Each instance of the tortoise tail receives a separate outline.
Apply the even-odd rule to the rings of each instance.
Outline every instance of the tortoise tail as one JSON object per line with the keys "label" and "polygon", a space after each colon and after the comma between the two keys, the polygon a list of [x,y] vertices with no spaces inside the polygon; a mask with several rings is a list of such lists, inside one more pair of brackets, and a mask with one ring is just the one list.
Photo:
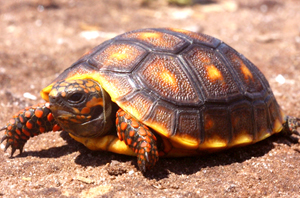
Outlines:
{"label": "tortoise tail", "polygon": [[0,131],[5,130],[5,135],[1,138],[1,143],[6,140],[7,141],[5,147],[4,152],[11,146],[11,157],[17,149],[22,153],[24,145],[30,137],[36,136],[43,133],[51,131],[57,131],[62,129],[57,123],[54,118],[49,107],[49,103],[41,103],[34,106],[28,107],[20,111],[11,118],[6,126],[2,127]]}
{"label": "tortoise tail", "polygon": [[286,123],[285,121],[283,132],[288,135],[294,134],[299,135],[300,135],[300,134],[297,130],[298,127],[300,127],[300,118],[298,118],[290,116],[286,116]]}

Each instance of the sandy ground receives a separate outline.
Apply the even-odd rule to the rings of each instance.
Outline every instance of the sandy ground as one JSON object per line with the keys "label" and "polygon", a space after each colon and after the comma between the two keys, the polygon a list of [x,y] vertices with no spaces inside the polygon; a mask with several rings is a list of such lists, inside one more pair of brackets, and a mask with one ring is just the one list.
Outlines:
{"label": "sandy ground", "polygon": [[[168,5],[166,1],[116,0],[95,1],[91,0],[0,0],[0,126],[4,126],[9,118],[20,109],[42,101],[38,92],[62,71],[78,59],[81,55],[107,39],[129,30],[150,27],[176,27],[204,33],[217,37],[229,44],[247,57],[259,67],[269,81],[276,97],[283,110],[290,115],[300,117],[300,76],[300,2],[296,0],[272,0],[200,1],[192,6],[182,7]],[[300,147],[299,141],[288,137],[276,136],[251,146],[233,149],[219,153],[201,157],[161,159],[155,168],[144,175],[136,169],[136,158],[105,152],[92,152],[73,140],[64,132],[44,134],[29,140],[22,155],[17,152],[15,158],[9,158],[10,148],[7,152],[3,152],[4,144],[0,147],[0,197],[300,197],[299,177]],[[5,133],[0,131],[0,137]]]}

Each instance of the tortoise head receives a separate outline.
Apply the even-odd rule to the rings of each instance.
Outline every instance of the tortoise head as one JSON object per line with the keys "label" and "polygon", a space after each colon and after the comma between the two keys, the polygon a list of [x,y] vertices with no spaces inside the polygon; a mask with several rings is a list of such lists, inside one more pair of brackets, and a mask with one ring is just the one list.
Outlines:
{"label": "tortoise head", "polygon": [[77,79],[73,80],[62,80],[54,84],[49,94],[50,108],[55,119],[64,130],[78,137],[96,137],[105,135],[108,132],[112,125],[112,102],[109,96],[96,81],[89,79]]}

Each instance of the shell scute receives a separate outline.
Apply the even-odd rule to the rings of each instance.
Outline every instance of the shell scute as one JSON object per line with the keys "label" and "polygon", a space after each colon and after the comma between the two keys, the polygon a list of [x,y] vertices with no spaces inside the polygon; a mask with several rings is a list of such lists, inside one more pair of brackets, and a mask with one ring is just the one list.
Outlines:
{"label": "shell scute", "polygon": [[98,66],[102,71],[106,70],[120,72],[128,72],[132,71],[135,66],[146,56],[147,52],[146,50],[139,46],[133,44],[118,42],[114,43],[111,43],[113,44],[107,46],[102,50],[92,56],[90,60],[94,62],[93,64]]}
{"label": "shell scute", "polygon": [[143,121],[150,113],[150,109],[151,111],[154,101],[154,99],[150,97],[143,92],[136,92],[132,97],[127,99],[123,102],[124,101],[119,102],[131,115],[135,115],[135,118],[141,121]]}
{"label": "shell scute", "polygon": [[118,38],[122,39],[131,40],[131,41],[135,40],[148,46],[153,50],[160,51],[178,52],[179,51],[185,46],[189,44],[186,40],[174,35],[166,33],[162,31],[158,31],[154,29],[143,29],[145,30],[140,30],[129,32],[119,36]]}
{"label": "shell scute", "polygon": [[187,50],[187,53],[183,55],[196,75],[198,79],[199,85],[203,91],[205,96],[205,99],[214,101],[216,100],[220,100],[224,101],[230,97],[237,97],[241,95],[238,85],[231,73],[227,68],[226,65],[220,56],[213,50],[203,47],[197,46],[193,46],[192,48]]}
{"label": "shell scute", "polygon": [[143,122],[147,125],[154,129],[159,133],[166,137],[169,137],[173,135],[174,128],[175,122],[175,114],[174,107],[171,106],[166,103],[160,102],[161,103],[157,103],[153,108],[151,112],[151,115]]}
{"label": "shell scute", "polygon": [[187,73],[183,69],[181,64],[177,58],[172,56],[162,55],[155,55],[150,56],[148,60],[142,65],[137,72],[140,78],[148,89],[152,90],[158,95],[170,101],[185,104],[198,104],[201,100],[190,78]]}
{"label": "shell scute", "polygon": [[168,28],[168,30],[182,34],[193,40],[193,43],[199,43],[215,48],[221,43],[220,40],[208,35],[200,33],[197,33],[186,30],[174,28]]}
{"label": "shell scute", "polygon": [[263,91],[264,87],[262,83],[260,78],[259,78],[257,73],[258,69],[253,65],[249,64],[249,60],[248,62],[243,56],[239,54],[233,49],[227,45],[223,44],[218,48],[222,54],[226,57],[226,59],[229,63],[230,67],[233,71],[238,77],[238,81],[242,89],[246,91],[248,95],[249,94],[257,94]]}
{"label": "shell scute", "polygon": [[116,101],[128,95],[136,90],[136,87],[129,75],[117,74],[119,75],[109,72],[100,72],[99,79],[100,77],[100,82],[102,86],[105,90],[109,90],[108,93],[109,93],[112,100],[115,101]]}
{"label": "shell scute", "polygon": [[174,147],[181,148],[190,148],[197,149],[200,143],[203,138],[204,133],[199,133],[199,131],[202,131],[201,126],[201,119],[199,110],[190,110],[185,109],[180,111],[177,116],[177,120],[176,124],[177,124],[175,133],[173,134],[172,139],[175,143],[176,144],[172,143]]}
{"label": "shell scute", "polygon": [[229,117],[230,117],[228,109],[225,107],[206,107],[203,111],[203,116],[204,136],[204,140],[202,144],[200,146],[201,149],[214,148],[219,149],[227,147],[228,143],[230,142],[232,137],[231,134],[231,125]]}
{"label": "shell scute", "polygon": [[254,134],[255,136],[253,117],[253,111],[251,103],[246,101],[242,101],[231,106],[230,111],[230,115],[232,130],[232,139],[230,143],[231,145],[235,145],[248,144],[254,141]]}

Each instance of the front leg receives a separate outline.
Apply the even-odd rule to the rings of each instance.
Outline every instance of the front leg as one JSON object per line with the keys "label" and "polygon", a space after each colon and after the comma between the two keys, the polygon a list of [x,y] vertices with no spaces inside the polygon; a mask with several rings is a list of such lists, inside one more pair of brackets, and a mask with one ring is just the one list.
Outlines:
{"label": "front leg", "polygon": [[1,144],[5,140],[7,140],[5,150],[11,145],[11,157],[18,148],[21,154],[25,144],[29,138],[46,132],[53,131],[57,131],[62,129],[60,127],[54,119],[52,114],[50,110],[49,103],[41,103],[34,106],[28,107],[20,111],[11,118],[6,126],[1,128],[0,130],[6,130],[4,135],[0,141]]}
{"label": "front leg", "polygon": [[148,169],[152,168],[158,160],[159,157],[157,147],[157,140],[154,134],[150,130],[147,126],[138,121],[134,118],[128,113],[121,109],[119,109],[116,114],[116,121],[117,131],[119,139],[125,142],[137,155],[137,161],[140,171],[144,172]]}

